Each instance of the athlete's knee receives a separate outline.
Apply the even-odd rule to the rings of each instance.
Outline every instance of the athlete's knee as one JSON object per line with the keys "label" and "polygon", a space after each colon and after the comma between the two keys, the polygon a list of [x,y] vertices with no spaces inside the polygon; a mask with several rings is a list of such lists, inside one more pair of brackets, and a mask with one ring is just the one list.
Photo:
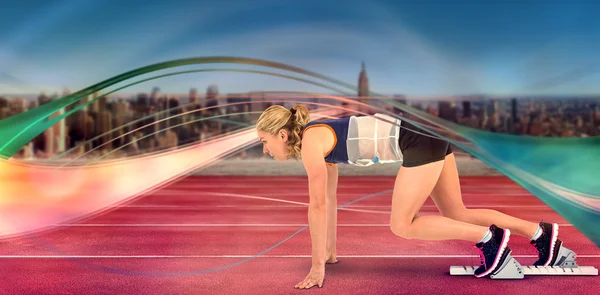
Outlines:
{"label": "athlete's knee", "polygon": [[390,228],[393,233],[398,236],[406,239],[410,239],[411,238],[410,233],[410,227],[411,223],[410,221],[406,222],[402,222],[396,221],[397,222],[393,222],[390,224]]}
{"label": "athlete's knee", "polygon": [[467,209],[463,207],[464,208],[458,208],[450,210],[443,210],[441,213],[442,216],[455,220],[465,222],[469,220],[469,209]]}

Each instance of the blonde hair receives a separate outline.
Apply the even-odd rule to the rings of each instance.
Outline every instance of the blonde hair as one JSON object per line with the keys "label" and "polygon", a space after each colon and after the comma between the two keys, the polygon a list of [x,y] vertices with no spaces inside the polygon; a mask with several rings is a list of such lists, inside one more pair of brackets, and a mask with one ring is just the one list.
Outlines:
{"label": "blonde hair", "polygon": [[300,137],[302,130],[310,120],[308,108],[304,105],[298,104],[290,109],[286,109],[285,107],[278,105],[274,105],[266,109],[259,118],[256,125],[257,130],[273,135],[276,135],[282,128],[288,132],[288,158],[293,156],[300,160],[301,150],[301,137]]}

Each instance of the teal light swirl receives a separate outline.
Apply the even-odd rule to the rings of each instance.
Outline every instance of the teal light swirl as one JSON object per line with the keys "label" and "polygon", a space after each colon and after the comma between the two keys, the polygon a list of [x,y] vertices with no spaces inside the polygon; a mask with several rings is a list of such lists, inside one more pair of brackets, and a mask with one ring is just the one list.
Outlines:
{"label": "teal light swirl", "polygon": [[[458,125],[390,99],[376,99],[415,117],[413,118],[397,117],[415,124],[463,149],[499,171],[528,190],[557,212],[600,247],[600,160],[600,138],[555,138],[520,136],[488,132]],[[50,115],[94,93],[117,83],[148,73],[169,68],[196,64],[219,63],[231,63],[259,65],[299,73],[355,91],[357,87],[328,77],[296,67],[264,60],[233,57],[200,57],[174,60],[155,64],[133,70],[106,80],[44,105],[0,121],[0,157],[9,158],[38,135],[69,114],[49,119]],[[469,143],[455,140],[456,137],[466,139]],[[371,96],[383,96],[372,91]]]}

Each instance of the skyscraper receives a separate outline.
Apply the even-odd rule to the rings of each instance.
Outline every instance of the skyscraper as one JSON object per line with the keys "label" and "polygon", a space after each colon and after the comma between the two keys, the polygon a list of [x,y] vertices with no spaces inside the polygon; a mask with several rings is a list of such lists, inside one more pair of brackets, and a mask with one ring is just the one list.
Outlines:
{"label": "skyscraper", "polygon": [[361,67],[361,71],[359,75],[359,79],[358,81],[359,87],[358,96],[361,97],[365,97],[369,96],[369,83],[365,64],[366,63],[362,62]]}
{"label": "skyscraper", "polygon": [[54,128],[47,128],[43,133],[43,134],[45,141],[44,151],[47,157],[49,157],[49,158],[54,156]]}
{"label": "skyscraper", "polygon": [[[358,84],[358,92],[359,102],[363,103],[368,104],[369,88],[369,83],[367,75],[365,63],[363,62],[362,61],[361,67],[361,71],[359,75]],[[367,112],[369,108],[363,107],[361,108],[353,108],[363,112]]]}
{"label": "skyscraper", "polygon": [[[54,151],[58,153],[64,152],[66,150],[66,146],[67,130],[65,119],[62,119],[50,128],[54,128],[54,135],[56,139],[56,141],[55,145],[56,149]],[[64,108],[59,110],[54,114],[53,113],[52,117],[57,117],[65,114],[65,110]]]}
{"label": "skyscraper", "polygon": [[197,88],[191,88],[189,92],[189,103],[193,103],[191,104],[197,103],[198,99],[198,92]]}

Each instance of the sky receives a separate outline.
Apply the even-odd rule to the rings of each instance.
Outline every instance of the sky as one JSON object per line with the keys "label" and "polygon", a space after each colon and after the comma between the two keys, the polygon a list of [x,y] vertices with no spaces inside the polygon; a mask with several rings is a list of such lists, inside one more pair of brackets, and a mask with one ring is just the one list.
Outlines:
{"label": "sky", "polygon": [[[600,3],[591,1],[414,1],[332,1],[324,0],[286,1],[282,0],[160,1],[119,1],[115,0],[57,1],[6,1],[0,21],[0,94],[59,92],[65,87],[75,91],[130,70],[156,63],[180,58],[210,56],[233,56],[264,59],[296,66],[356,85],[362,62],[366,64],[371,90],[385,95],[434,96],[482,94],[493,95],[573,95],[600,94],[600,20],[597,16]],[[211,84],[217,84],[221,93],[256,91],[314,91],[328,93],[332,91],[296,81],[256,74],[214,72],[180,75],[144,83],[125,90],[129,92],[149,92],[156,86],[168,93],[187,93],[192,86],[203,92]],[[245,65],[200,65],[194,68],[236,68],[259,69]]]}

